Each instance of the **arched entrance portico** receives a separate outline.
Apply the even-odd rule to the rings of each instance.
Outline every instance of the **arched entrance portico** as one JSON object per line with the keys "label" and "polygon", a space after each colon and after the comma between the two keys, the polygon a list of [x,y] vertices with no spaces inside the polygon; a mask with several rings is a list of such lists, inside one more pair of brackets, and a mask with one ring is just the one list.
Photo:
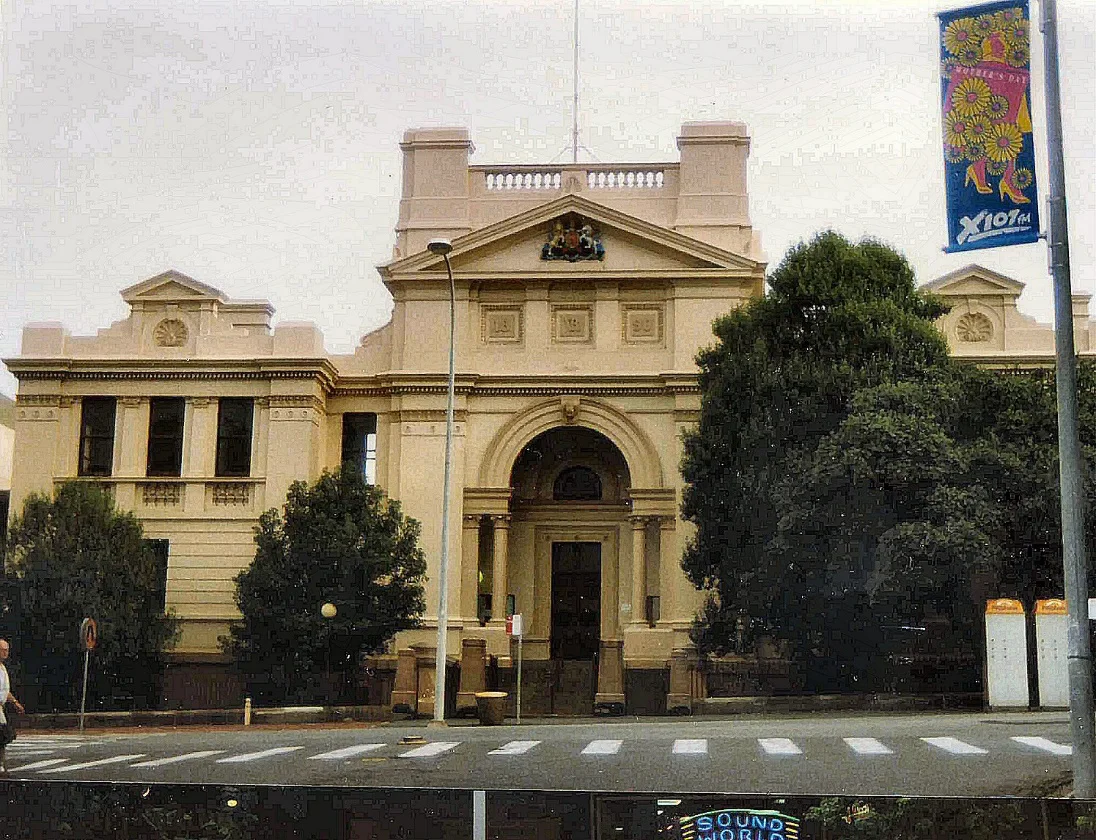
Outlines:
{"label": "arched entrance portico", "polygon": [[[530,713],[587,714],[596,707],[621,711],[624,706],[624,654],[651,634],[672,632],[665,626],[654,629],[662,577],[661,564],[673,527],[676,504],[674,489],[665,487],[659,455],[630,415],[608,403],[574,396],[539,403],[512,417],[496,434],[478,463],[479,486],[464,488],[465,540],[464,544],[465,616],[476,610],[489,651],[510,667],[515,651],[504,634],[504,618],[512,608],[525,618],[523,705]],[[648,657],[643,667],[659,667]]]}

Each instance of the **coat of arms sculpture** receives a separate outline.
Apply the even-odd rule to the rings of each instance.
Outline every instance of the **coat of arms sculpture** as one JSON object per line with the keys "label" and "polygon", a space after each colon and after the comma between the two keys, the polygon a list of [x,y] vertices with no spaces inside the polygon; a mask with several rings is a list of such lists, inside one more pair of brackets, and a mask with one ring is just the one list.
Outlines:
{"label": "coat of arms sculpture", "polygon": [[572,262],[583,260],[604,260],[604,248],[601,242],[600,235],[589,222],[580,218],[576,220],[571,220],[565,225],[563,220],[556,221],[547,241],[542,248],[541,260],[566,260]]}

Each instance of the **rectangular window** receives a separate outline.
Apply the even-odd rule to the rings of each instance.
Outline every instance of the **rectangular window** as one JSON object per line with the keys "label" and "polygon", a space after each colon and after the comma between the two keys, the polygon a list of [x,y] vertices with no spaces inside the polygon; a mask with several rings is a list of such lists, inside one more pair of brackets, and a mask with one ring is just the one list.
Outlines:
{"label": "rectangular window", "polygon": [[112,397],[86,397],[82,399],[81,410],[80,444],[78,476],[108,476],[112,475],[116,414],[116,399]]}
{"label": "rectangular window", "polygon": [[153,552],[156,562],[157,575],[153,597],[155,602],[160,604],[166,611],[166,589],[170,540],[164,539],[146,539],[145,542]]}
{"label": "rectangular window", "polygon": [[216,462],[216,476],[221,477],[250,476],[253,421],[253,400],[249,398],[223,398],[219,400]]}
{"label": "rectangular window", "polygon": [[341,461],[343,465],[352,464],[360,471],[368,484],[376,484],[377,415],[372,413],[344,413],[343,418],[342,449]]}
{"label": "rectangular window", "polygon": [[181,398],[152,398],[150,402],[150,411],[146,475],[151,476],[181,476],[185,408],[185,400]]}

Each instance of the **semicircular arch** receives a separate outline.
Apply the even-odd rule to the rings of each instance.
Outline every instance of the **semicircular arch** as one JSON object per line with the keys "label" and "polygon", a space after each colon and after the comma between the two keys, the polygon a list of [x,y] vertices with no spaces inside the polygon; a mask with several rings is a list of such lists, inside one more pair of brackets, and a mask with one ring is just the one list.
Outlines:
{"label": "semicircular arch", "polygon": [[479,470],[479,484],[484,487],[509,487],[513,465],[526,445],[539,435],[552,429],[578,426],[590,429],[603,435],[619,449],[628,467],[632,488],[663,488],[663,473],[658,453],[648,437],[627,415],[609,404],[582,398],[579,412],[572,423],[563,422],[560,400],[545,401],[530,407],[509,420],[496,434],[487,448]]}

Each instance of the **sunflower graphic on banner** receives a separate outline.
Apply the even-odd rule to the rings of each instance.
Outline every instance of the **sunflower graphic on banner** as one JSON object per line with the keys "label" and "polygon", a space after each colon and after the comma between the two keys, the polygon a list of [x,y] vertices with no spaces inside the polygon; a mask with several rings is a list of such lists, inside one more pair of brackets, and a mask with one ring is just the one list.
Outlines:
{"label": "sunflower graphic on banner", "polygon": [[1028,4],[1026,0],[985,5],[941,13],[943,134],[947,198],[948,244],[944,251],[953,252],[1033,242],[1039,237],[1030,106],[1030,33]]}

